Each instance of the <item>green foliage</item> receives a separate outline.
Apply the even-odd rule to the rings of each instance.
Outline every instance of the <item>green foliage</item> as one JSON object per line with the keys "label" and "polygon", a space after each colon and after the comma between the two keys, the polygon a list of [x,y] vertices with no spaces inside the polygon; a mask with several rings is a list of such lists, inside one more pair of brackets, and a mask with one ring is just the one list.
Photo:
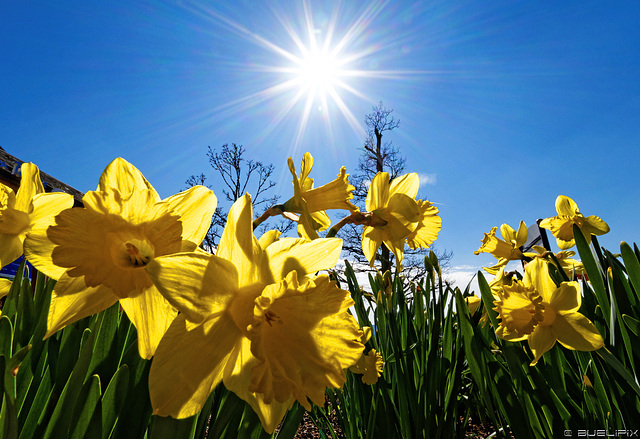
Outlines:
{"label": "green foliage", "polygon": [[[375,349],[384,359],[383,374],[373,386],[364,383],[361,376],[348,371],[346,385],[341,389],[327,389],[325,406],[314,406],[309,414],[323,438],[367,438],[390,437],[433,438],[465,438],[470,417],[497,432],[496,437],[536,438],[561,436],[563,431],[636,429],[640,427],[640,387],[637,380],[640,361],[640,250],[623,242],[618,255],[588,244],[581,233],[575,233],[576,245],[588,275],[582,280],[583,300],[580,312],[593,321],[605,340],[605,347],[595,352],[576,352],[557,344],[533,367],[529,365],[533,357],[526,342],[507,342],[494,335],[499,322],[494,306],[494,295],[481,272],[478,277],[482,305],[471,315],[465,299],[472,294],[444,283],[436,256],[432,254],[425,259],[426,275],[420,282],[407,284],[399,274],[369,276],[370,293],[362,290],[349,263],[345,270],[346,286],[355,301],[353,311],[361,325],[374,328],[365,350]],[[117,304],[101,313],[72,324],[43,341],[54,282],[39,274],[32,283],[21,266],[5,301],[0,320],[0,437],[10,439],[47,438],[255,438],[294,438],[306,410],[296,402],[274,435],[266,434],[252,408],[221,384],[213,391],[200,415],[182,420],[152,416],[147,381],[151,362],[138,357],[136,330]],[[558,281],[565,280],[562,270],[551,273]]]}

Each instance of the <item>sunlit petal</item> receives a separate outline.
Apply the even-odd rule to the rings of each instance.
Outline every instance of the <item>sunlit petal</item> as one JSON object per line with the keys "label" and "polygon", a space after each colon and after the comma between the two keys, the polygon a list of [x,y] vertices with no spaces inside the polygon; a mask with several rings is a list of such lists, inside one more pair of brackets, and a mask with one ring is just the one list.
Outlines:
{"label": "sunlit petal", "polygon": [[366,258],[370,263],[371,266],[373,266],[375,259],[376,253],[382,244],[383,240],[382,232],[374,227],[364,226],[363,229],[362,242],[362,246],[363,252]]}
{"label": "sunlit petal", "polygon": [[238,287],[238,274],[234,265],[219,257],[194,253],[180,253],[156,258],[147,265],[146,270],[152,280],[162,295],[190,321],[196,323],[200,323],[210,316],[222,313]]}
{"label": "sunlit petal", "polygon": [[563,195],[559,195],[556,200],[555,205],[558,215],[573,216],[579,212],[577,204],[570,198]]}
{"label": "sunlit petal", "polygon": [[62,328],[69,324],[102,311],[108,308],[118,301],[118,297],[112,293],[110,289],[104,286],[92,287],[88,287],[82,277],[71,278],[63,274],[57,282],[53,291],[48,317],[48,328],[45,338],[47,338]]}
{"label": "sunlit petal", "polygon": [[579,309],[582,303],[580,291],[580,287],[578,282],[563,282],[554,292],[551,298],[550,303],[556,311],[562,314],[564,312],[577,312]]}
{"label": "sunlit petal", "polygon": [[32,163],[23,163],[21,166],[21,175],[20,186],[16,194],[15,208],[26,213],[29,213],[30,205],[32,198],[38,194],[44,193],[44,188],[41,181],[38,167]]}
{"label": "sunlit petal", "polygon": [[160,201],[160,197],[152,186],[137,168],[122,158],[116,158],[104,170],[99,180],[97,191],[109,192],[114,189],[118,191],[122,196],[126,197],[133,192],[145,189],[152,191],[155,201]]}
{"label": "sunlit petal", "polygon": [[414,199],[416,198],[419,188],[419,178],[417,173],[409,173],[404,175],[397,177],[391,182],[389,192],[389,196],[400,193]]}
{"label": "sunlit petal", "polygon": [[593,323],[588,318],[581,314],[576,312],[559,313],[553,326],[558,336],[558,341],[568,349],[584,351],[591,351],[599,349],[605,345],[602,337]]}
{"label": "sunlit petal", "polygon": [[199,412],[212,391],[222,378],[222,374],[233,347],[240,341],[241,333],[226,313],[206,320],[202,325],[188,329],[183,315],[179,315],[173,322],[158,346],[149,375],[149,391],[155,415],[182,418],[191,416]]}
{"label": "sunlit petal", "polygon": [[531,350],[534,355],[534,360],[529,364],[534,367],[545,352],[549,351],[555,344],[557,339],[557,332],[554,327],[537,325],[533,332],[528,338],[528,343]]}
{"label": "sunlit petal", "polygon": [[335,238],[327,238],[310,241],[292,238],[283,238],[269,246],[266,250],[270,270],[273,274],[274,282],[278,282],[286,277],[289,272],[296,270],[301,277],[318,271],[333,268],[339,259],[342,246],[342,240]]}
{"label": "sunlit petal", "polygon": [[138,348],[141,357],[148,359],[153,356],[160,340],[177,314],[177,310],[161,295],[155,286],[151,286],[140,293],[136,295],[120,299],[120,304],[137,330],[138,336]]}
{"label": "sunlit petal", "polygon": [[216,255],[233,263],[240,274],[239,286],[250,285],[259,281],[264,262],[264,253],[258,241],[253,233],[253,212],[250,195],[246,194],[235,202],[229,211],[226,225],[220,240]]}
{"label": "sunlit petal", "polygon": [[182,224],[182,241],[187,241],[192,244],[193,248],[182,248],[183,251],[193,251],[202,241],[208,232],[212,217],[218,203],[213,191],[203,186],[195,186],[185,191],[181,192],[166,199],[169,208],[179,214]]}
{"label": "sunlit petal", "polygon": [[387,205],[390,196],[389,191],[390,184],[389,183],[389,175],[385,172],[378,172],[371,182],[365,204],[366,210],[370,212],[383,207]]}

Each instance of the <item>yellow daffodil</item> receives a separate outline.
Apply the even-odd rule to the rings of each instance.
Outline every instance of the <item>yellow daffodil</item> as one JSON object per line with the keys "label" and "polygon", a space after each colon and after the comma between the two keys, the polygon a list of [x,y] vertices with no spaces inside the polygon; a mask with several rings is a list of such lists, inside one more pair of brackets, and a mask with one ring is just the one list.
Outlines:
{"label": "yellow daffodil", "polygon": [[364,347],[360,340],[362,332],[348,310],[353,303],[347,292],[340,289],[326,275],[310,276],[317,271],[334,267],[341,252],[341,240],[335,238],[310,240],[299,238],[274,239],[274,235],[263,236],[260,242],[252,233],[253,214],[250,196],[245,194],[232,207],[215,256],[192,253],[183,253],[156,258],[145,268],[162,294],[181,311],[160,343],[150,371],[149,386],[152,405],[156,415],[180,418],[192,416],[200,411],[210,393],[220,381],[230,390],[249,403],[258,415],[266,431],[272,433],[295,400],[310,410],[309,400],[323,405],[325,387],[341,387],[347,379],[344,370],[359,361]]}
{"label": "yellow daffodil", "polygon": [[577,204],[570,198],[563,195],[557,197],[555,205],[558,215],[544,220],[540,223],[540,227],[550,230],[556,238],[558,247],[563,250],[569,249],[575,245],[573,230],[573,224],[576,224],[582,232],[587,242],[591,242],[591,235],[602,235],[609,232],[609,226],[600,218],[593,215],[586,217],[579,212]]}
{"label": "yellow daffodil", "polygon": [[492,274],[496,274],[498,270],[506,265],[509,261],[514,260],[522,259],[524,255],[519,248],[527,242],[527,228],[524,222],[521,220],[517,233],[512,227],[507,224],[503,224],[500,229],[503,240],[496,237],[497,227],[493,227],[489,233],[485,233],[481,247],[473,254],[490,253],[499,261],[496,265],[491,267],[485,267],[486,271]]}
{"label": "yellow daffodil", "polygon": [[0,278],[0,298],[4,297],[5,296],[9,293],[12,283],[9,279]]}
{"label": "yellow daffodil", "polygon": [[318,239],[317,231],[327,229],[331,222],[324,210],[335,209],[343,209],[356,212],[358,208],[349,201],[353,196],[352,191],[356,188],[349,184],[346,168],[342,167],[336,179],[318,188],[314,188],[314,180],[309,175],[313,166],[313,158],[309,152],[304,154],[301,167],[300,177],[298,177],[292,158],[288,158],[288,165],[293,178],[294,196],[285,203],[285,211],[300,214],[298,229],[299,235],[309,239]]}
{"label": "yellow daffodil", "polygon": [[469,311],[470,315],[474,315],[476,311],[479,307],[481,302],[481,298],[475,295],[473,295],[465,298]]}
{"label": "yellow daffodil", "polygon": [[382,357],[375,349],[371,349],[367,354],[363,355],[357,363],[349,368],[351,372],[362,375],[362,382],[369,385],[377,383],[378,379],[382,372],[384,362]]}
{"label": "yellow daffodil", "polygon": [[438,209],[431,203],[429,201],[417,200],[419,213],[419,218],[417,228],[407,236],[407,244],[411,249],[422,248],[427,248],[437,239],[441,226],[442,221],[438,214]]}
{"label": "yellow daffodil", "polygon": [[537,258],[526,265],[524,282],[516,281],[510,287],[504,286],[500,299],[494,302],[501,321],[496,334],[505,340],[514,341],[527,340],[534,357],[530,365],[535,365],[546,351],[551,349],[557,341],[568,349],[584,351],[594,351],[604,346],[604,341],[596,328],[590,320],[578,312],[581,305],[580,288],[578,282],[562,282],[558,287],[549,276],[547,262]]}
{"label": "yellow daffodil", "polygon": [[[415,199],[419,186],[418,174],[412,173],[395,178],[390,184],[388,172],[379,172],[372,180],[366,200],[366,210],[372,213],[372,221],[363,227],[362,244],[363,252],[372,267],[374,262],[376,253],[382,243],[393,252],[396,258],[398,269],[401,269],[405,243],[405,239],[414,232],[421,223],[422,213],[418,203]],[[412,242],[416,243],[426,234],[421,234],[419,239],[417,234]]]}
{"label": "yellow daffodil", "polygon": [[49,312],[47,338],[70,323],[103,310],[119,301],[121,306],[137,329],[139,354],[145,359],[152,356],[161,338],[178,312],[159,293],[143,268],[156,257],[186,250],[194,250],[203,238],[208,228],[207,220],[211,218],[216,205],[216,199],[212,191],[202,186],[197,186],[162,201],[157,193],[138,170],[123,159],[115,159],[105,170],[100,179],[98,190],[87,192],[83,198],[84,207],[65,210],[55,218],[55,224],[38,234],[30,235],[25,243],[25,253],[35,267],[58,281],[54,289]]}
{"label": "yellow daffodil", "polygon": [[[579,276],[583,275],[585,272],[582,262],[571,258],[577,254],[573,251],[561,251],[554,254],[555,257],[560,266],[557,268],[561,268],[564,270],[568,277],[572,277],[574,273]],[[533,246],[533,249],[538,253],[526,253],[528,255],[544,259],[544,260],[557,266],[556,262],[550,257],[551,253],[541,246]]]}
{"label": "yellow daffodil", "polygon": [[58,193],[45,193],[40,177],[38,168],[32,163],[22,163],[21,168],[21,182],[17,193],[0,182],[0,268],[14,261],[23,254],[23,244],[28,233],[35,228],[46,228],[53,222],[53,218],[63,210],[73,206],[73,198],[70,194]]}

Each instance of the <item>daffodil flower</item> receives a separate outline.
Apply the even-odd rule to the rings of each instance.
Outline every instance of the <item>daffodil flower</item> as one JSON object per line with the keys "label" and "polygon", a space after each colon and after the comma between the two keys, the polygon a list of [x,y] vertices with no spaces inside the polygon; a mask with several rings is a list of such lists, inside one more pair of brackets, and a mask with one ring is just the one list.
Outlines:
{"label": "daffodil flower", "polygon": [[9,279],[0,278],[0,298],[4,297],[4,296],[8,295],[9,292],[12,285],[12,283]]}
{"label": "daffodil flower", "polygon": [[356,188],[349,184],[346,168],[342,167],[336,179],[318,188],[314,188],[314,180],[309,175],[313,166],[313,158],[309,152],[304,154],[301,167],[300,177],[298,177],[292,158],[288,158],[288,165],[293,178],[294,196],[285,203],[285,211],[300,214],[298,229],[299,235],[309,239],[318,239],[317,231],[327,229],[331,222],[325,210],[334,209],[344,209],[357,212],[358,208],[349,201],[353,196],[352,191]]}
{"label": "daffodil flower", "polygon": [[[575,273],[577,275],[582,275],[585,273],[583,265],[581,261],[571,258],[576,255],[576,252],[564,250],[554,254],[554,256],[560,266],[556,268],[562,268],[569,278]],[[551,253],[541,246],[533,246],[533,249],[538,253],[527,253],[526,255],[540,258],[545,260],[549,263],[551,263],[557,266],[556,262],[550,257]]]}
{"label": "daffodil flower", "polygon": [[[401,269],[405,242],[406,238],[416,230],[421,222],[421,209],[415,199],[419,188],[419,180],[417,174],[413,173],[403,175],[390,182],[388,172],[379,172],[372,180],[366,200],[366,210],[374,214],[370,225],[363,226],[362,244],[363,252],[372,267],[374,262],[376,253],[382,243],[393,252],[396,258],[398,269]],[[414,244],[418,239],[416,234]]]}
{"label": "daffodil flower", "polygon": [[419,215],[418,224],[414,231],[407,236],[407,244],[411,249],[422,248],[427,248],[437,239],[441,226],[442,221],[438,214],[438,209],[433,204],[426,200],[417,200]]}
{"label": "daffodil flower", "polygon": [[341,252],[341,240],[335,238],[310,240],[299,238],[276,239],[277,235],[264,235],[259,242],[252,233],[253,214],[250,195],[244,195],[232,207],[215,256],[192,253],[183,253],[156,258],[145,268],[160,291],[180,312],[160,343],[150,371],[149,384],[152,405],[155,415],[183,418],[199,413],[213,388],[221,381],[255,410],[267,432],[272,432],[295,400],[310,410],[309,400],[323,405],[325,387],[341,387],[346,380],[345,369],[358,362],[364,348],[360,340],[362,333],[348,309],[354,303],[347,292],[340,289],[326,275],[310,276],[317,271],[334,267]]}
{"label": "daffodil flower", "polygon": [[506,265],[509,261],[521,259],[525,256],[519,248],[527,242],[527,228],[524,222],[520,221],[517,233],[512,227],[507,224],[502,224],[500,231],[503,239],[496,237],[497,227],[493,227],[489,233],[485,233],[483,238],[481,247],[473,253],[477,255],[481,253],[489,253],[499,260],[497,264],[491,267],[485,267],[486,271],[492,274],[496,274],[498,270]]}
{"label": "daffodil flower", "polygon": [[581,305],[580,288],[578,282],[563,282],[557,287],[548,274],[548,264],[543,260],[537,258],[526,265],[524,282],[516,281],[510,286],[504,286],[500,299],[494,302],[501,321],[496,334],[503,339],[511,341],[527,340],[534,357],[531,366],[535,365],[544,353],[548,351],[558,342],[568,349],[584,351],[594,351],[604,346],[604,341],[596,328],[588,318],[578,312]]}
{"label": "daffodil flower", "polygon": [[357,363],[349,368],[350,371],[354,373],[363,375],[361,379],[363,383],[370,385],[377,383],[379,376],[382,374],[384,361],[382,357],[375,349],[371,349],[367,354],[363,355]]}
{"label": "daffodil flower", "polygon": [[54,288],[48,318],[47,338],[68,324],[106,309],[118,301],[137,329],[139,354],[144,358],[150,358],[177,311],[162,297],[143,268],[156,257],[186,250],[194,250],[204,237],[208,228],[207,219],[211,217],[216,206],[216,199],[212,191],[202,186],[196,186],[163,201],[140,172],[123,159],[116,159],[103,171],[97,191],[88,191],[83,198],[84,208],[67,209],[56,216],[54,225],[29,236],[25,244],[25,254],[35,267],[49,276],[58,280]]}
{"label": "daffodil flower", "polygon": [[44,193],[44,188],[42,184],[37,166],[32,163],[22,163],[21,168],[21,182],[17,193],[0,182],[0,268],[12,262],[22,255],[25,238],[32,230],[46,228],[53,222],[53,218],[63,210],[73,206],[73,198],[70,194],[58,193]]}
{"label": "daffodil flower", "polygon": [[593,215],[586,217],[579,212],[577,204],[570,198],[563,195],[557,197],[555,205],[558,215],[544,220],[540,223],[540,227],[550,230],[556,238],[558,247],[562,250],[569,249],[575,245],[573,230],[573,224],[576,224],[582,232],[587,242],[591,242],[591,235],[603,235],[610,231],[609,225],[600,218]]}

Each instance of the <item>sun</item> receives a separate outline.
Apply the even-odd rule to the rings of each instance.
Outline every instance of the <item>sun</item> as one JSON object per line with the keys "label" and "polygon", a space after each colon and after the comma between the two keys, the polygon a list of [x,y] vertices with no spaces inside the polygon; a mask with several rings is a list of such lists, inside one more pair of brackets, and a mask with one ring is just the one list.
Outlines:
{"label": "sun", "polygon": [[325,51],[315,50],[307,53],[301,61],[299,69],[293,71],[297,75],[300,86],[311,92],[316,92],[325,93],[334,88],[340,76],[340,60]]}
{"label": "sun", "polygon": [[357,87],[361,78],[392,79],[403,79],[409,72],[361,68],[377,55],[381,45],[372,44],[367,40],[371,32],[370,26],[387,5],[388,0],[373,0],[345,26],[344,20],[340,20],[341,11],[338,3],[328,20],[323,20],[321,25],[315,23],[310,1],[303,0],[301,16],[288,16],[284,13],[273,12],[284,30],[282,38],[268,39],[208,8],[205,12],[219,24],[223,24],[227,29],[264,49],[269,60],[269,64],[255,64],[247,68],[274,79],[266,87],[215,108],[215,112],[240,113],[265,103],[278,103],[279,109],[274,112],[262,136],[267,136],[286,120],[297,118],[297,131],[293,147],[295,151],[301,144],[311,119],[319,115],[326,125],[326,132],[333,137],[333,124],[344,120],[355,134],[364,135],[362,123],[354,115],[349,105],[355,98],[373,104],[379,97],[369,96]]}

